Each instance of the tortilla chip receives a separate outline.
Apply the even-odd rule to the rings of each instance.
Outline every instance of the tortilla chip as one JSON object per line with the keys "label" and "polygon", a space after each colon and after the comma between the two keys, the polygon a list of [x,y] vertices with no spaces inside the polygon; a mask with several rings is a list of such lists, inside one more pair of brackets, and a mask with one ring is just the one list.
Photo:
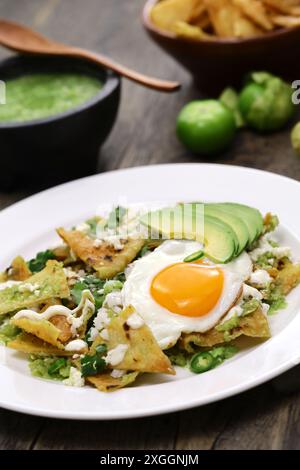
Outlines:
{"label": "tortilla chip", "polygon": [[191,25],[182,21],[179,21],[175,23],[174,27],[174,31],[178,37],[195,40],[207,40],[214,39],[212,35],[206,33],[198,26]]}
{"label": "tortilla chip", "polygon": [[274,25],[281,27],[291,28],[300,26],[300,19],[299,17],[291,16],[277,15],[279,16],[273,16],[272,19]]}
{"label": "tortilla chip", "polygon": [[[0,291],[0,315],[12,312],[21,309],[30,307],[44,302],[52,297],[67,298],[70,294],[66,277],[64,273],[62,264],[54,260],[50,260],[42,271],[35,274],[22,283],[7,288]],[[26,287],[26,284],[30,284],[38,286],[36,291],[32,292],[29,290],[21,291],[20,287]]]}
{"label": "tortilla chip", "polygon": [[17,256],[12,262],[9,271],[8,279],[10,279],[16,281],[23,281],[31,277],[33,275],[32,274],[26,262],[21,256]]}
{"label": "tortilla chip", "polygon": [[34,320],[24,317],[16,319],[12,318],[11,323],[19,328],[20,328],[26,332],[31,334],[52,345],[60,349],[64,349],[64,346],[60,340],[58,339],[60,334],[60,330],[56,327],[49,321],[44,319],[38,320]]}
{"label": "tortilla chip", "polygon": [[239,326],[228,332],[228,336],[224,335],[225,332],[217,331],[216,327],[205,333],[197,333],[183,334],[179,342],[179,347],[189,352],[194,352],[195,350],[194,346],[201,347],[211,347],[226,342],[226,339],[231,341],[242,335],[259,338],[270,338],[270,332],[267,318],[259,307],[256,311],[246,316],[240,318]]}
{"label": "tortilla chip", "polygon": [[283,269],[279,271],[275,280],[275,285],[279,287],[282,294],[285,295],[289,294],[300,282],[300,263],[298,264],[287,264]]}
{"label": "tortilla chip", "polygon": [[28,333],[22,332],[13,340],[7,343],[8,347],[24,353],[37,355],[44,356],[71,356],[75,353],[71,351],[66,351],[55,347]]}
{"label": "tortilla chip", "polygon": [[83,233],[79,231],[67,231],[60,227],[57,232],[62,239],[66,242],[74,253],[83,261],[94,269],[98,274],[101,279],[108,279],[123,271],[128,264],[135,258],[144,245],[145,241],[141,239],[129,239],[122,250],[117,251],[110,244],[103,243],[98,247],[94,246],[94,240]]}
{"label": "tortilla chip", "polygon": [[106,373],[93,376],[86,377],[87,382],[92,383],[99,391],[106,392],[111,392],[125,387],[130,384],[134,382],[139,374],[138,372],[130,372],[119,378],[113,378],[110,373]]}
{"label": "tortilla chip", "polygon": [[240,9],[229,0],[205,0],[205,4],[207,8],[211,22],[217,35],[221,37],[252,37],[261,34],[261,30],[243,15]]}
{"label": "tortilla chip", "polygon": [[294,7],[296,7],[300,4],[298,0],[263,0],[263,3],[268,6],[275,10],[279,11],[279,12],[288,14],[293,12]]}
{"label": "tortilla chip", "polygon": [[173,31],[173,26],[175,22],[179,21],[183,21],[188,22],[193,16],[194,12],[196,12],[196,8],[200,2],[197,0],[163,0],[154,6],[151,11],[151,18],[153,23],[159,28],[163,30],[169,31]]}
{"label": "tortilla chip", "polygon": [[[24,316],[19,317],[16,315],[9,321],[14,325],[28,333],[32,334],[44,341],[60,349],[63,349],[65,344],[72,338],[73,334],[72,335],[71,325],[65,315],[61,315],[58,310],[57,314],[53,315],[49,320],[43,318],[37,319],[31,319]],[[77,330],[77,338],[82,338],[85,334],[88,321],[94,313],[95,309],[94,306],[94,299],[89,290],[85,290],[82,294],[80,304],[72,311],[75,317],[83,316],[83,323]]]}
{"label": "tortilla chip", "polygon": [[256,23],[259,26],[267,30],[272,30],[273,26],[267,14],[267,11],[264,5],[260,1],[256,0],[233,0],[234,5],[238,7],[243,13],[246,16]]}
{"label": "tortilla chip", "polygon": [[133,307],[129,306],[123,310],[120,314],[111,321],[107,328],[109,339],[107,343],[99,336],[94,342],[91,348],[93,354],[97,345],[103,343],[107,344],[108,351],[121,344],[129,345],[123,360],[115,368],[122,370],[131,371],[162,373],[175,374],[169,359],[163,352],[158,345],[150,329],[144,323],[140,328],[134,329],[130,328],[126,321],[135,311]]}

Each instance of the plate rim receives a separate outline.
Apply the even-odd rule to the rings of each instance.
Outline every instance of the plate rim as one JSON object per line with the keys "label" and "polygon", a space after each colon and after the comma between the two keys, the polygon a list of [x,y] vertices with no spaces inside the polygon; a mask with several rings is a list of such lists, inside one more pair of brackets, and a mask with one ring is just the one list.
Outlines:
{"label": "plate rim", "polygon": [[[22,404],[11,403],[2,400],[0,389],[0,406],[6,409],[37,416],[49,417],[59,419],[94,420],[115,420],[151,416],[179,411],[212,403],[249,390],[283,373],[293,367],[300,359],[300,349],[297,357],[291,358],[276,368],[255,379],[250,378],[241,385],[230,387],[225,392],[221,390],[207,398],[203,403],[196,396],[194,401],[179,404],[159,405],[152,409],[122,411],[118,410],[118,414],[112,414],[106,415],[100,412],[95,412],[93,416],[89,410],[88,412],[82,411],[63,411],[54,409],[52,410],[29,406]],[[38,199],[43,195],[49,195],[56,191],[60,192],[67,188],[71,188],[73,184],[100,179],[104,176],[112,176],[121,172],[127,174],[135,171],[146,170],[174,167],[180,168],[185,167],[210,168],[224,168],[244,170],[253,174],[268,175],[273,178],[284,179],[288,183],[296,184],[300,192],[300,182],[292,178],[268,171],[244,166],[234,165],[227,165],[216,163],[165,163],[160,164],[146,165],[134,167],[123,168],[89,176],[61,184],[37,193],[23,199],[5,208],[0,211],[0,219],[10,212],[21,210],[22,206]],[[52,383],[29,377],[30,380],[38,380],[46,385]],[[4,382],[2,373],[0,382],[5,385],[5,379]],[[223,370],[231,364],[222,366]],[[10,370],[9,372],[18,374],[18,372]],[[0,371],[5,366],[0,365]]]}

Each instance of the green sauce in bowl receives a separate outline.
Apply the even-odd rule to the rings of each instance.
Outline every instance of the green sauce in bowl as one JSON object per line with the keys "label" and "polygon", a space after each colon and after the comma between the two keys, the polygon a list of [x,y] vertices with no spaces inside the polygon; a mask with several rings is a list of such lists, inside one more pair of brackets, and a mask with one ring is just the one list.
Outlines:
{"label": "green sauce in bowl", "polygon": [[77,73],[68,73],[34,74],[34,73],[6,81],[6,104],[0,105],[0,123],[15,122],[21,122],[44,118],[62,113],[76,107],[94,97],[99,91],[103,85],[100,80],[91,76]]}

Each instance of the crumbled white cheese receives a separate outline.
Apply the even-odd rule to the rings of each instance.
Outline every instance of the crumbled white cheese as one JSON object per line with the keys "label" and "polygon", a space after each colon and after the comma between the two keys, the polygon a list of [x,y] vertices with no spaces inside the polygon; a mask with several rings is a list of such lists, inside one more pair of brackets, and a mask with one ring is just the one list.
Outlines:
{"label": "crumbled white cheese", "polygon": [[291,256],[291,248],[287,247],[273,247],[271,251],[275,258],[280,259],[284,257],[286,257],[290,258]]}
{"label": "crumbled white cheese", "polygon": [[87,348],[88,346],[86,342],[80,339],[76,339],[76,340],[71,341],[65,346],[65,350],[68,351],[81,351]]}
{"label": "crumbled white cheese", "polygon": [[[290,257],[291,255],[291,249],[288,247],[274,247],[272,246],[270,238],[271,234],[266,234],[260,239],[258,247],[251,252],[249,252],[249,254],[252,260],[255,261],[261,256],[265,254],[265,253],[269,253],[277,259],[280,259],[284,257]],[[269,262],[271,261],[270,259]]]}
{"label": "crumbled white cheese", "polygon": [[18,288],[19,292],[24,293],[24,292],[28,292],[32,293],[39,289],[39,287],[40,287],[38,283],[30,284],[32,283],[22,283]]}
{"label": "crumbled white cheese", "polygon": [[262,303],[261,305],[263,314],[264,314],[266,317],[270,308],[270,305],[265,303]]}
{"label": "crumbled white cheese", "polygon": [[115,291],[110,293],[106,296],[104,304],[109,308],[113,309],[114,311],[116,307],[122,307],[122,298],[121,291]]}
{"label": "crumbled white cheese", "polygon": [[107,326],[110,322],[110,318],[109,318],[107,309],[104,307],[103,307],[98,310],[96,318],[94,320],[94,326],[97,330],[101,330],[103,327]]}
{"label": "crumbled white cheese", "polygon": [[121,370],[117,369],[113,369],[111,373],[111,377],[115,378],[119,378],[123,377],[126,373],[126,371]]}
{"label": "crumbled white cheese", "polygon": [[94,327],[93,326],[90,330],[89,336],[89,340],[92,341],[93,341],[97,338],[98,334],[98,329]]}
{"label": "crumbled white cheese", "polygon": [[243,298],[246,299],[253,297],[254,298],[258,300],[261,300],[263,297],[260,291],[255,288],[250,286],[246,284],[243,284]]}
{"label": "crumbled white cheese", "polygon": [[70,370],[70,374],[68,379],[63,380],[63,384],[70,386],[77,387],[83,387],[85,383],[80,371],[76,368],[75,367],[71,367]]}
{"label": "crumbled white cheese", "polygon": [[124,358],[129,346],[126,344],[119,344],[119,345],[109,351],[108,352],[106,357],[104,358],[106,363],[112,366],[115,366],[122,362]]}
{"label": "crumbled white cheese", "polygon": [[106,341],[110,340],[109,339],[109,334],[107,329],[105,327],[100,333],[101,338],[105,340]]}
{"label": "crumbled white cheese", "polygon": [[267,286],[271,283],[272,279],[268,272],[266,270],[261,269],[254,271],[251,275],[249,281],[250,283],[263,288]]}
{"label": "crumbled white cheese", "polygon": [[21,284],[21,282],[19,281],[8,280],[8,281],[1,283],[0,284],[0,291],[5,289],[8,288],[9,288],[16,285]]}
{"label": "crumbled white cheese", "polygon": [[139,315],[136,313],[132,313],[128,318],[126,322],[128,326],[132,328],[133,329],[137,329],[143,326],[144,322],[143,318]]}
{"label": "crumbled white cheese", "polygon": [[90,229],[90,225],[84,222],[82,223],[77,225],[76,227],[76,231],[84,232],[85,233],[89,231]]}

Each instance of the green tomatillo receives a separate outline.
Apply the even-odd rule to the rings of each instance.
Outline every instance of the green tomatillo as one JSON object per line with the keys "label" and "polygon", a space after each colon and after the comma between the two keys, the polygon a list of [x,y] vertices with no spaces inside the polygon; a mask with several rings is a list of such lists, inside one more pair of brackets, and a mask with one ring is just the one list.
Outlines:
{"label": "green tomatillo", "polygon": [[239,100],[239,105],[240,111],[246,123],[252,128],[261,132],[271,132],[283,128],[292,117],[295,111],[295,107],[292,101],[292,95],[293,91],[290,85],[285,82],[280,78],[266,72],[255,72],[250,75],[247,83],[240,93]]}

